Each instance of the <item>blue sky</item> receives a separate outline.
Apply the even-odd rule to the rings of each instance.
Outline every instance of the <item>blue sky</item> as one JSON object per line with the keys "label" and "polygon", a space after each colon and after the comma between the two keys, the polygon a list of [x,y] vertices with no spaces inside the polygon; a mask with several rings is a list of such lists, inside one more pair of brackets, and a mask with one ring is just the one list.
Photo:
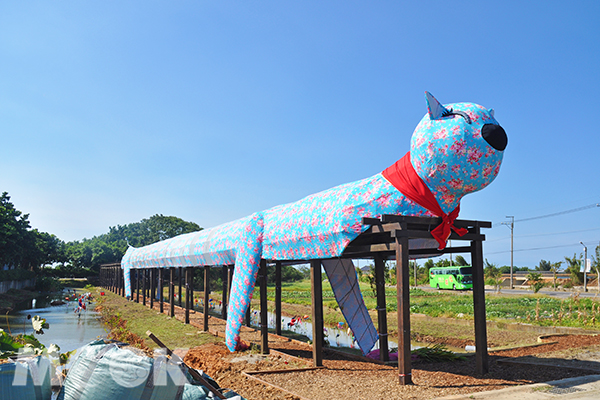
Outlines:
{"label": "blue sky", "polygon": [[557,261],[583,251],[582,240],[591,252],[600,241],[600,207],[531,221],[520,220],[600,203],[598,112],[600,49],[599,1],[466,2],[253,1],[98,2],[30,1],[0,2],[0,190],[8,192],[17,208],[29,214],[32,226],[68,241],[105,233],[110,226],[135,222],[155,214],[173,215],[210,227],[347,182],[354,181],[380,172],[408,152],[411,133],[426,111],[424,90],[432,92],[442,103],[470,101],[492,108],[510,138],[499,177],[486,189],[463,198],[461,218],[493,221],[496,227],[486,231],[485,258],[500,265],[510,264],[510,229],[497,224],[515,215],[515,265],[534,267],[542,259]]}

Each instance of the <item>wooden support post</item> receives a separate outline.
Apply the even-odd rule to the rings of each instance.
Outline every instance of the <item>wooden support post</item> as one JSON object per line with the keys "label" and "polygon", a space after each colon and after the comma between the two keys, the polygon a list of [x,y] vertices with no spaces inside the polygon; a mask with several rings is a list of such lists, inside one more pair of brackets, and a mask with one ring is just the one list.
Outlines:
{"label": "wooden support post", "polygon": [[[398,304],[397,308],[398,320],[398,357],[399,379],[400,384],[405,385],[412,384],[411,363],[410,317],[409,290],[409,238],[401,231],[396,231],[395,243],[396,259],[397,281],[397,300]],[[402,221],[401,227],[406,230],[406,223]]]}
{"label": "wooden support post", "polygon": [[267,264],[265,259],[261,259],[260,264],[259,274],[260,288],[260,309],[261,331],[261,354],[269,354],[268,339],[268,329],[267,284]]}
{"label": "wooden support post", "polygon": [[228,306],[229,308],[232,285],[234,269],[234,265],[229,265],[227,269],[228,270],[227,283],[227,308]]}
{"label": "wooden support post", "polygon": [[140,271],[139,269],[135,269],[136,279],[136,302],[139,303],[140,299],[140,278],[141,276]]}
{"label": "wooden support post", "polygon": [[203,330],[208,333],[208,325],[210,305],[209,302],[210,296],[209,298],[210,290],[210,266],[204,266],[204,303],[203,326]]}
{"label": "wooden support post", "polygon": [[311,279],[312,301],[313,334],[313,363],[315,367],[319,367],[323,365],[323,357],[322,353],[324,334],[323,330],[324,326],[323,315],[322,287],[321,268],[321,260],[311,260]]}
{"label": "wooden support post", "polygon": [[171,267],[173,268],[169,268],[169,301],[170,311],[169,315],[173,317],[175,316],[174,305],[175,307],[174,300],[175,289],[174,284],[174,278],[175,268]]}
{"label": "wooden support post", "polygon": [[[227,289],[228,295],[228,299],[231,293],[232,283],[234,271],[234,265],[229,265],[228,268],[228,291]],[[228,300],[228,305],[229,303],[229,298]]]}
{"label": "wooden support post", "polygon": [[226,320],[227,316],[227,290],[228,286],[227,281],[228,274],[227,273],[227,266],[223,265],[221,273],[222,285],[222,291],[221,312],[221,318],[225,320]]}
{"label": "wooden support post", "polygon": [[143,297],[143,304],[145,307],[146,303],[147,283],[147,277],[148,269],[146,268],[145,267],[142,271],[142,275],[143,285],[142,289]]}
{"label": "wooden support post", "polygon": [[186,276],[186,280],[185,284],[186,288],[185,315],[185,324],[189,324],[190,298],[193,302],[193,298],[191,293],[190,292],[192,291],[191,282],[193,278],[192,272],[192,268],[188,266],[185,270]]}
{"label": "wooden support post", "polygon": [[159,301],[160,313],[164,313],[164,268],[159,268],[158,271],[159,277],[158,284],[158,288],[159,294],[158,292]]}
{"label": "wooden support post", "polygon": [[248,305],[248,306],[245,317],[245,322],[246,326],[250,327],[251,325],[251,301]]}
{"label": "wooden support post", "polygon": [[281,316],[281,303],[282,287],[281,283],[282,279],[282,266],[280,261],[277,261],[275,265],[276,270],[275,277],[276,282],[275,283],[275,330],[277,335],[282,335]]}
{"label": "wooden support post", "polygon": [[[476,350],[475,356],[476,360],[476,370],[478,374],[486,374],[489,370],[487,344],[485,297],[482,242],[480,241],[471,241],[471,248],[473,291],[474,315],[475,342]],[[480,228],[476,227],[476,233],[479,234]]]}
{"label": "wooden support post", "polygon": [[179,307],[182,307],[182,291],[183,271],[183,267],[179,267],[178,272],[178,284],[179,288],[178,295],[178,302]]}
{"label": "wooden support post", "polygon": [[150,271],[150,308],[153,309],[155,295],[156,281],[156,268],[151,268]]}
{"label": "wooden support post", "polygon": [[380,360],[384,362],[389,361],[388,333],[387,328],[387,314],[386,305],[385,282],[385,278],[384,274],[385,266],[384,260],[381,256],[377,256],[374,258],[375,268],[376,292],[377,298],[377,308],[378,318],[379,338]]}

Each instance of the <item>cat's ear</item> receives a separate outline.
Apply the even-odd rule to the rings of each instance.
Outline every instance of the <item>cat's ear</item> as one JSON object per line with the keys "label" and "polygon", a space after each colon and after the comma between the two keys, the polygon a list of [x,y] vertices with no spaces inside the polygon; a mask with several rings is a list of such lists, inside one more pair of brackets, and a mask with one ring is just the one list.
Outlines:
{"label": "cat's ear", "polygon": [[425,93],[428,110],[429,115],[431,120],[439,119],[444,116],[449,114],[449,110],[442,106],[440,102],[430,93],[426,91]]}
{"label": "cat's ear", "polygon": [[488,110],[492,118],[496,117],[495,116],[495,112],[494,109],[490,109]]}

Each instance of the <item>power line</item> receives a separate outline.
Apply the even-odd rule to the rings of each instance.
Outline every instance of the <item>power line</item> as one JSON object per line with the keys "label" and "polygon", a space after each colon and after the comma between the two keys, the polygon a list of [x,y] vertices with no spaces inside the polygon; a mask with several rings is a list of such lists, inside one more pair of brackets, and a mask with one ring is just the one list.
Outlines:
{"label": "power line", "polygon": [[[515,239],[522,238],[533,237],[548,236],[568,234],[585,232],[594,231],[600,230],[600,228],[592,228],[588,229],[578,230],[572,231],[568,231],[548,233],[535,234],[521,235],[515,235],[514,237]],[[505,236],[485,241],[487,243],[508,239],[511,237],[509,236]]]}
{"label": "power line", "polygon": [[[592,204],[572,209],[562,211],[554,213],[538,216],[532,217],[516,220],[513,222],[522,222],[551,217],[567,214],[593,208],[600,207],[600,203],[594,203]],[[506,224],[506,222],[494,223],[495,226],[503,224]]]}
{"label": "power line", "polygon": [[[561,245],[542,247],[523,249],[518,249],[512,250],[515,252],[533,251],[537,250],[541,250],[557,248],[562,247],[570,247],[574,246],[574,244],[571,244],[567,245]],[[505,251],[489,252],[484,253],[487,255],[495,254],[510,253],[510,250],[503,250]]]}
{"label": "power line", "polygon": [[[577,244],[557,245],[544,247],[540,247],[523,249],[518,249],[512,250],[515,252],[533,251],[538,250],[542,250],[558,248],[567,247],[579,246],[579,243],[575,243]],[[485,252],[486,255],[508,253],[511,251],[509,250],[504,250],[506,251],[489,252]]]}

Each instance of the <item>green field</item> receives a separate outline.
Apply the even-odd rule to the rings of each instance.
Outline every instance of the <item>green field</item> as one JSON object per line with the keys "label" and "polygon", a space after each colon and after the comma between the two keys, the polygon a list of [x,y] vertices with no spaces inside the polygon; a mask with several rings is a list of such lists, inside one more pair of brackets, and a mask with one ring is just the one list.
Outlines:
{"label": "green field", "polygon": [[[523,296],[496,294],[486,296],[486,312],[488,320],[528,323],[543,326],[566,326],[593,329],[600,329],[600,299],[582,298],[574,295],[566,299],[559,299],[534,293]],[[437,291],[417,289],[410,289],[410,311],[414,314],[423,314],[434,317],[445,317],[467,319],[473,319],[473,300],[471,291]],[[282,284],[282,302],[286,304],[283,311],[290,315],[302,315],[311,305],[311,285],[309,279],[297,282]],[[325,319],[326,324],[334,324],[343,319],[329,283],[326,279],[323,283],[323,299]],[[386,289],[386,307],[390,318],[394,319],[397,308],[396,288],[389,285]],[[376,298],[369,284],[360,282],[361,291],[366,305],[369,311],[376,309]],[[274,311],[275,287],[270,285],[267,290],[270,311]],[[253,298],[253,308],[257,309],[261,290],[256,286]],[[211,298],[221,300],[221,291],[211,292]],[[195,292],[195,297],[199,299],[203,298],[200,292]],[[371,315],[376,319],[374,310]]]}

